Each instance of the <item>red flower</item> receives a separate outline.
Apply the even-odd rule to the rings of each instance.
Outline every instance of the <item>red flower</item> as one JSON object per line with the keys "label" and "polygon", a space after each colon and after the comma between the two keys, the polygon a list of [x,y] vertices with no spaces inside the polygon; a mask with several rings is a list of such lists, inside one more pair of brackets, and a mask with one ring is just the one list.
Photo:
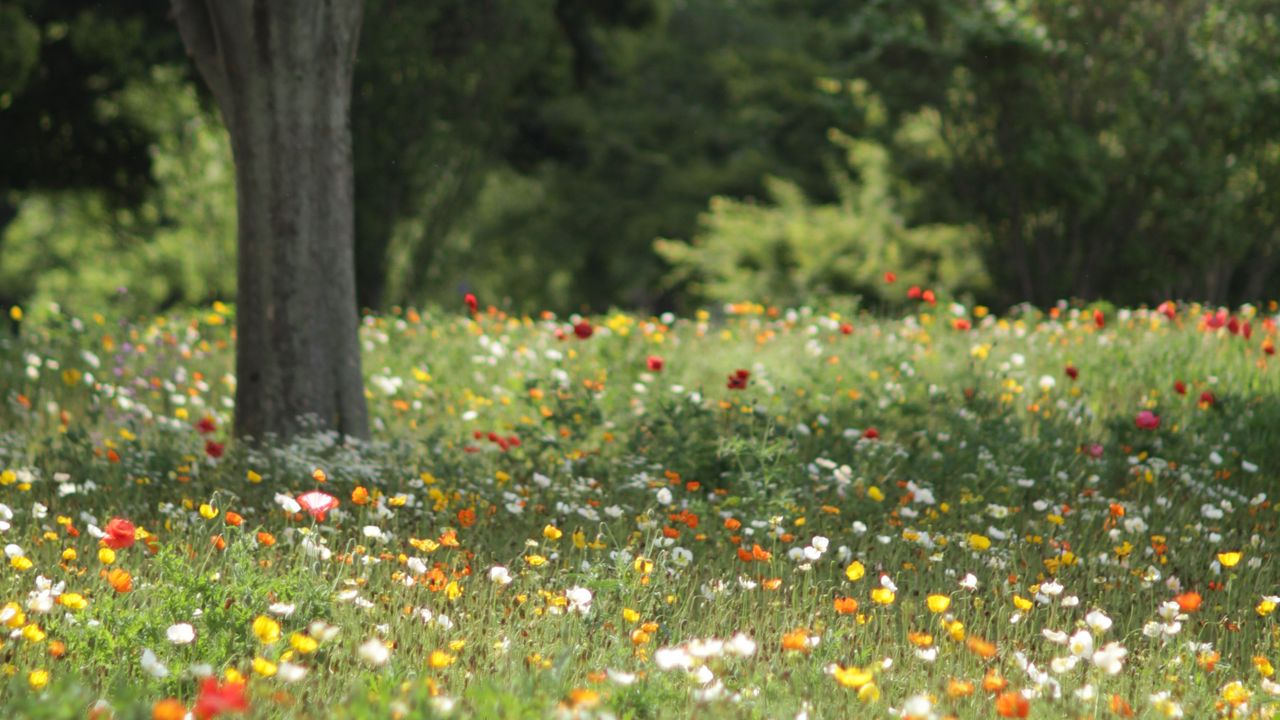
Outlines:
{"label": "red flower", "polygon": [[896,274],[892,271],[888,271],[884,273],[884,282],[887,284],[892,284],[896,282],[897,278]]}
{"label": "red flower", "polygon": [[925,290],[922,295],[922,299],[926,302],[932,305],[936,304],[936,298],[935,293],[931,290]]}
{"label": "red flower", "polygon": [[918,286],[911,286],[907,292],[907,297],[910,299],[917,300],[922,297],[922,289]]}
{"label": "red flower", "polygon": [[1214,405],[1216,401],[1215,395],[1210,391],[1206,390],[1201,393],[1199,399],[1199,404],[1206,407],[1210,407]]}
{"label": "red flower", "polygon": [[212,417],[206,416],[197,422],[196,427],[197,431],[202,434],[210,434],[217,431],[216,421]]}
{"label": "red flower", "polygon": [[464,296],[464,302],[472,313],[478,313],[478,302],[476,296],[472,293],[466,293]]}
{"label": "red flower", "polygon": [[1065,369],[1066,374],[1073,382],[1077,379],[1079,375],[1079,370],[1074,365],[1068,364]]}
{"label": "red flower", "polygon": [[245,687],[244,682],[220,684],[217,679],[212,677],[204,680],[195,706],[193,711],[195,716],[201,720],[208,720],[222,714],[235,712],[236,713],[247,711],[249,707],[244,691]]}
{"label": "red flower", "polygon": [[1149,410],[1142,410],[1136,415],[1135,422],[1138,428],[1148,430],[1154,430],[1158,428],[1160,424],[1160,417]]}
{"label": "red flower", "polygon": [[225,443],[219,443],[211,439],[206,441],[205,447],[205,451],[208,456],[215,459],[220,458],[223,454],[225,447]]}
{"label": "red flower", "polygon": [[646,363],[649,370],[655,372],[661,372],[664,366],[664,361],[662,357],[655,355],[651,355],[647,357]]}
{"label": "red flower", "polygon": [[1100,310],[1094,310],[1093,317],[1095,325],[1098,329],[1104,328],[1106,322],[1104,313]]}
{"label": "red flower", "polygon": [[1174,384],[1174,388],[1176,393],[1180,395],[1186,395],[1187,391],[1187,387],[1185,383],[1181,380],[1177,380]]}
{"label": "red flower", "polygon": [[136,529],[133,523],[120,517],[114,517],[107,524],[105,529],[106,535],[103,539],[104,544],[109,548],[116,550],[130,547],[134,544],[136,537]]}
{"label": "red flower", "polygon": [[297,502],[317,520],[323,521],[327,512],[338,507],[340,503],[336,497],[320,491],[310,491],[298,497]]}
{"label": "red flower", "polygon": [[574,334],[580,339],[584,340],[590,338],[595,331],[589,321],[585,320],[581,320],[573,326]]}
{"label": "red flower", "polygon": [[1226,326],[1230,334],[1235,335],[1240,333],[1240,323],[1236,317],[1233,316],[1229,318]]}
{"label": "red flower", "polygon": [[1242,326],[1241,331],[1242,336],[1247,340],[1251,338],[1253,330],[1250,322],[1246,321]]}
{"label": "red flower", "polygon": [[1171,301],[1166,301],[1157,306],[1157,311],[1166,316],[1170,320],[1174,319],[1177,311],[1176,304]]}
{"label": "red flower", "polygon": [[749,371],[742,369],[738,369],[733,374],[729,375],[728,380],[727,387],[732,390],[742,390],[746,388],[749,377]]}
{"label": "red flower", "polygon": [[840,332],[845,335],[849,335],[853,333],[854,328],[851,323],[845,322],[840,325]]}
{"label": "red flower", "polygon": [[880,435],[879,431],[874,427],[868,427],[862,434],[863,439],[873,440],[878,439]]}

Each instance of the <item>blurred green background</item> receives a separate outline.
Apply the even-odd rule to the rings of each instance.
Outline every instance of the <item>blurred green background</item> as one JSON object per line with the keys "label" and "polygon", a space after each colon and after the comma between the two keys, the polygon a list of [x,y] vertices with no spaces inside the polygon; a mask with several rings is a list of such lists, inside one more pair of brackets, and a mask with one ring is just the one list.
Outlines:
{"label": "blurred green background", "polygon": [[[431,0],[367,0],[353,103],[359,301],[365,308],[457,302],[463,291],[515,310],[683,309],[739,299],[781,304],[858,299],[869,307],[899,302],[913,283],[995,306],[1077,297],[1131,304],[1181,298],[1233,303],[1273,296],[1280,273],[1280,4],[1273,0],[616,0]],[[219,118],[184,55],[165,1],[0,0],[0,303],[141,313],[235,298],[235,188],[229,146]]]}

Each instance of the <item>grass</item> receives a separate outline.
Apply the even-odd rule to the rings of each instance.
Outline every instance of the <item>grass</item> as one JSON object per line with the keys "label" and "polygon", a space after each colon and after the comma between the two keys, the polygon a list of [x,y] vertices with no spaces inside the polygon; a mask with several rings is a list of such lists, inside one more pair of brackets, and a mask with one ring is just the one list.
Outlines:
{"label": "grass", "polygon": [[[1280,467],[1280,397],[1269,314],[1243,307],[1230,329],[1212,327],[1202,307],[1111,312],[1100,323],[1080,308],[996,318],[962,307],[923,307],[902,319],[772,310],[746,304],[689,319],[598,316],[584,340],[566,318],[409,312],[366,318],[362,333],[375,440],[357,445],[323,433],[253,446],[227,441],[233,393],[230,308],[135,322],[47,313],[0,343],[0,509],[7,560],[0,582],[0,618],[11,632],[0,646],[0,701],[8,717],[208,717],[241,705],[251,717],[995,717],[1270,717],[1280,705],[1270,663],[1277,657],[1274,482]],[[341,503],[320,518],[296,507],[297,497],[317,489]],[[1158,428],[1137,426],[1144,409],[1159,417]],[[730,388],[736,370],[748,371],[744,389]]]}

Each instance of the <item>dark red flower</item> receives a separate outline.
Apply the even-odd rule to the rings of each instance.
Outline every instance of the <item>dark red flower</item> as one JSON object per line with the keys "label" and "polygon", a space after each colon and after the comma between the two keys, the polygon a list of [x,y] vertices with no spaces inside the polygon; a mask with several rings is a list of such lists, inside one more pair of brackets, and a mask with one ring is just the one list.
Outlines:
{"label": "dark red flower", "polygon": [[193,711],[195,716],[201,720],[207,720],[226,713],[240,713],[248,710],[249,706],[244,690],[245,686],[243,682],[222,684],[215,678],[210,677],[205,679],[201,687],[200,693]]}
{"label": "dark red flower", "polygon": [[1199,403],[1204,406],[1213,406],[1216,401],[1215,395],[1210,391],[1206,390],[1201,393],[1199,399]]}
{"label": "dark red flower", "polygon": [[590,338],[594,331],[594,329],[590,322],[584,319],[574,324],[573,329],[575,335],[580,339],[584,340]]}
{"label": "dark red flower", "polygon": [[205,451],[208,456],[215,459],[219,458],[223,455],[225,447],[225,443],[219,443],[211,439],[206,441],[205,446]]}
{"label": "dark red flower", "polygon": [[207,416],[197,422],[196,427],[197,431],[202,434],[210,434],[217,431],[217,425],[214,418]]}
{"label": "dark red flower", "polygon": [[1246,321],[1241,328],[1241,333],[1245,340],[1249,340],[1251,337],[1253,332],[1251,323]]}
{"label": "dark red flower", "polygon": [[1079,370],[1074,365],[1068,364],[1065,369],[1066,374],[1073,382],[1077,379],[1079,375]]}
{"label": "dark red flower", "polygon": [[1182,395],[1186,395],[1187,391],[1187,387],[1185,383],[1181,380],[1177,380],[1174,384],[1174,389],[1177,394]]}
{"label": "dark red flower", "polygon": [[880,434],[878,430],[874,427],[868,427],[862,434],[862,438],[870,440],[875,440],[879,438]]}
{"label": "dark red flower", "polygon": [[729,389],[736,390],[742,390],[746,388],[749,377],[749,371],[743,369],[739,369],[729,376],[727,385]]}
{"label": "dark red flower", "polygon": [[134,544],[136,537],[136,527],[128,520],[119,517],[115,517],[108,521],[105,530],[106,535],[103,539],[104,544],[109,548],[116,550],[130,547]]}
{"label": "dark red flower", "polygon": [[647,357],[646,362],[647,367],[650,371],[657,372],[662,372],[664,365],[664,360],[662,357],[655,355],[651,355]]}

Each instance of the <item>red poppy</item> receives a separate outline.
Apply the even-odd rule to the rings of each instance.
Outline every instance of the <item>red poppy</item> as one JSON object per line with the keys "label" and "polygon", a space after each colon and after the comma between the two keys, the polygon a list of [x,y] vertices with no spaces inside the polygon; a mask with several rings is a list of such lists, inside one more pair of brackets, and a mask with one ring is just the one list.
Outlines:
{"label": "red poppy", "polygon": [[845,322],[840,325],[840,332],[845,335],[849,335],[853,333],[854,328],[851,323]]}
{"label": "red poppy", "polygon": [[472,313],[478,313],[478,302],[476,296],[472,293],[466,293],[464,296],[464,302]]}
{"label": "red poppy", "polygon": [[195,716],[201,720],[208,720],[222,714],[235,712],[236,713],[247,711],[249,707],[245,692],[245,686],[243,682],[222,684],[215,678],[210,677],[204,680],[195,706],[193,711]]}
{"label": "red poppy", "polygon": [[1149,410],[1141,410],[1135,418],[1135,423],[1139,429],[1154,430],[1158,428],[1160,424],[1160,417]]}
{"label": "red poppy", "polygon": [[932,305],[936,304],[936,298],[935,293],[931,290],[925,290],[922,295],[922,299],[926,302]]}
{"label": "red poppy", "polygon": [[1093,318],[1095,325],[1099,329],[1105,328],[1105,317],[1104,313],[1100,310],[1095,310],[1093,314]]}
{"label": "red poppy", "polygon": [[208,456],[215,459],[219,458],[223,455],[225,447],[225,443],[219,443],[211,439],[206,441],[205,446],[205,451]]}
{"label": "red poppy", "polygon": [[738,369],[733,374],[729,375],[728,379],[727,388],[734,390],[742,390],[746,388],[750,372],[744,369]]}
{"label": "red poppy", "polygon": [[106,535],[103,539],[104,544],[109,548],[116,550],[130,547],[134,544],[136,537],[136,527],[128,520],[118,517],[114,517],[107,524],[105,529]]}
{"label": "red poppy", "polygon": [[1189,613],[1197,611],[1201,607],[1202,601],[1202,596],[1197,592],[1193,590],[1178,595],[1173,599],[1178,603],[1180,611]]}
{"label": "red poppy", "polygon": [[661,372],[664,366],[664,361],[662,357],[655,355],[651,355],[646,358],[646,363],[649,370],[655,372]]}
{"label": "red poppy", "polygon": [[873,440],[878,439],[880,435],[879,431],[874,427],[868,427],[862,434],[863,439]]}
{"label": "red poppy", "polygon": [[907,292],[907,298],[915,300],[921,299],[922,295],[922,289],[918,286],[911,286]]}
{"label": "red poppy", "polygon": [[1214,405],[1216,401],[1215,394],[1207,390],[1201,393],[1199,397],[1199,404],[1206,407],[1210,407]]}
{"label": "red poppy", "polygon": [[1226,326],[1229,333],[1233,335],[1239,334],[1241,328],[1239,321],[1236,317],[1232,316],[1228,321]]}
{"label": "red poppy", "polygon": [[965,318],[955,318],[952,323],[954,328],[959,331],[966,331],[970,330],[972,326],[970,321]]}
{"label": "red poppy", "polygon": [[197,422],[196,427],[197,431],[202,434],[210,434],[217,431],[217,425],[214,418],[207,416]]}
{"label": "red poppy", "polygon": [[582,320],[573,325],[574,334],[580,339],[584,340],[590,338],[594,331],[593,327],[588,320]]}
{"label": "red poppy", "polygon": [[1157,306],[1157,311],[1164,315],[1171,320],[1176,316],[1177,309],[1175,303],[1171,301],[1166,301]]}
{"label": "red poppy", "polygon": [[897,278],[896,274],[892,271],[888,271],[884,273],[884,282],[887,284],[892,284],[896,282]]}
{"label": "red poppy", "polygon": [[1242,324],[1241,333],[1244,339],[1248,340],[1251,338],[1253,330],[1250,322],[1246,322]]}
{"label": "red poppy", "polygon": [[1079,370],[1074,365],[1068,364],[1065,369],[1065,373],[1073,382],[1077,379],[1079,375]]}
{"label": "red poppy", "polygon": [[317,520],[323,521],[327,512],[338,507],[340,503],[336,497],[320,491],[310,491],[298,497],[297,502]]}
{"label": "red poppy", "polygon": [[1187,391],[1187,387],[1185,383],[1181,380],[1177,380],[1174,384],[1174,389],[1177,394],[1182,395],[1186,395]]}

